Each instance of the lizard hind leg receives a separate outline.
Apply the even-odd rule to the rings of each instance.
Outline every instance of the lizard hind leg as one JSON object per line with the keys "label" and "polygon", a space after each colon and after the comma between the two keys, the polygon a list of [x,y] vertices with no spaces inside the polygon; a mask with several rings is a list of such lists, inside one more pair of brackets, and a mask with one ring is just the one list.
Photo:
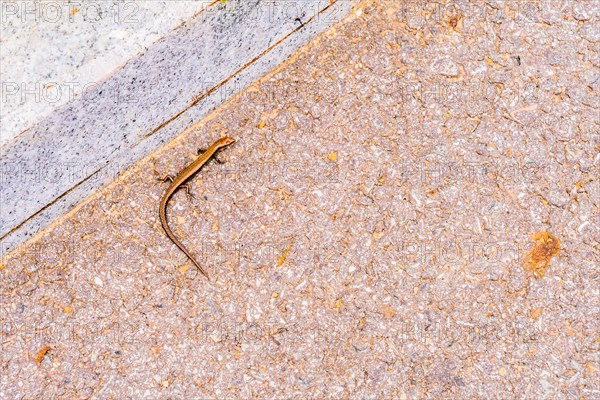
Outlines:
{"label": "lizard hind leg", "polygon": [[[192,193],[190,192],[190,188],[189,184],[182,184],[177,188],[183,189],[185,190],[188,197],[188,198],[192,199],[194,197]],[[163,183],[168,181],[172,183],[175,178],[171,175],[167,175],[161,178],[158,178],[158,180],[163,182]]]}
{"label": "lizard hind leg", "polygon": [[164,183],[168,181],[170,181],[172,183],[174,180],[174,176],[170,175],[166,175],[163,177],[156,178],[160,181]]}
{"label": "lizard hind leg", "polygon": [[193,194],[190,192],[190,188],[189,184],[184,184],[179,186],[179,187],[185,189],[185,191],[187,195],[190,200],[194,198]]}

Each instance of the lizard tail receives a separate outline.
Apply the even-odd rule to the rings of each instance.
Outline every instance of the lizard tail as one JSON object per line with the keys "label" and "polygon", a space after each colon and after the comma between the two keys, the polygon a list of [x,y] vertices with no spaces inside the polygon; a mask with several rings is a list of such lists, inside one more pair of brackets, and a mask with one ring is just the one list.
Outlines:
{"label": "lizard tail", "polygon": [[166,217],[166,203],[168,200],[168,198],[161,200],[160,210],[159,214],[162,227],[167,235],[186,255],[192,262],[196,267],[206,278],[210,280],[209,276],[207,273],[194,258],[191,254],[179,240],[175,236],[168,225]]}

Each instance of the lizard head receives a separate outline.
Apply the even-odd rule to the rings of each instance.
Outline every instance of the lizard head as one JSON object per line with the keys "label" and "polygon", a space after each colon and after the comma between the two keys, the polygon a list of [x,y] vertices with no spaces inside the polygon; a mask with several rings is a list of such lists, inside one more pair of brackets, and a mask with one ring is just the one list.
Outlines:
{"label": "lizard head", "polygon": [[228,146],[228,145],[232,144],[237,141],[233,138],[229,137],[223,137],[218,140],[219,146],[220,147]]}

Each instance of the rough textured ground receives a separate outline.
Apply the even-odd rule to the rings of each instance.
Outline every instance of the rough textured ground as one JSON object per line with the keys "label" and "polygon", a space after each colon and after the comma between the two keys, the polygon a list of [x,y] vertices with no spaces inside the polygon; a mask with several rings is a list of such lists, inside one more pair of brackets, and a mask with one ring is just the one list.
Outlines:
{"label": "rough textured ground", "polygon": [[[104,399],[225,398],[467,398],[590,399],[599,398],[598,267],[600,259],[599,121],[598,11],[593,2],[513,5],[494,1],[461,9],[390,2],[364,3],[354,17],[317,39],[284,66],[139,165],[2,263],[2,398],[100,398]],[[182,192],[175,195],[168,213],[175,232],[209,270],[212,281],[202,278],[163,233],[157,217],[157,203],[165,187],[155,179],[192,161],[195,151],[224,134],[240,141],[219,155],[226,164],[211,163],[192,181],[191,200]],[[524,265],[537,233],[548,231],[562,243],[542,278],[528,276]]]}

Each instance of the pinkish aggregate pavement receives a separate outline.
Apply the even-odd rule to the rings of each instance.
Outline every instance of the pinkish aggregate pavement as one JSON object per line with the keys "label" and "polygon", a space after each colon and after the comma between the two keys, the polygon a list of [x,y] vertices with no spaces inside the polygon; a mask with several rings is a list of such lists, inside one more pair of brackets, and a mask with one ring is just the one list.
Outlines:
{"label": "pinkish aggregate pavement", "polygon": [[[600,263],[599,108],[598,8],[591,2],[512,3],[496,1],[458,5],[383,1],[361,3],[352,17],[320,36],[287,62],[168,145],[146,159],[3,261],[1,272],[2,350],[0,398],[192,399],[257,398],[595,399],[599,397],[598,267]],[[192,199],[179,191],[170,203],[169,214],[174,231],[206,267],[213,279],[206,281],[164,235],[156,212],[164,186],[155,179],[189,163],[197,150],[226,134],[239,140],[220,154],[224,164],[211,163],[192,180]],[[528,278],[522,265],[536,233],[547,231],[560,240],[561,248],[542,279]]]}

